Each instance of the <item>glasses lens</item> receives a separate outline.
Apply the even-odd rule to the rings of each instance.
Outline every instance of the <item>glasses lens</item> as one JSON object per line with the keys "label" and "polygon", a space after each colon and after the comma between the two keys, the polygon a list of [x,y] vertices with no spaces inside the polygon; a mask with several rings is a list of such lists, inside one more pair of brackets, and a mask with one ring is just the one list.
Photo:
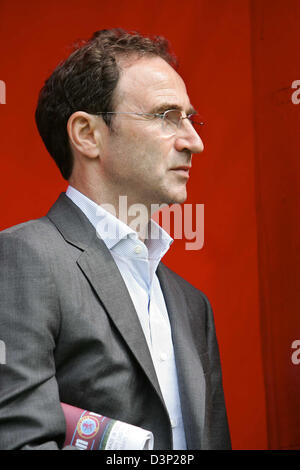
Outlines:
{"label": "glasses lens", "polygon": [[169,110],[165,112],[164,117],[164,121],[166,125],[174,128],[175,127],[179,127],[181,119],[181,111],[179,110]]}
{"label": "glasses lens", "polygon": [[187,117],[182,117],[182,112],[179,110],[169,110],[164,113],[164,118],[163,120],[164,124],[164,128],[167,132],[167,130],[172,131],[176,131],[176,128],[180,128],[182,124],[183,119],[188,119],[193,126],[199,134],[199,132],[203,129],[201,129],[204,124],[202,117],[198,114],[194,114],[186,116]]}

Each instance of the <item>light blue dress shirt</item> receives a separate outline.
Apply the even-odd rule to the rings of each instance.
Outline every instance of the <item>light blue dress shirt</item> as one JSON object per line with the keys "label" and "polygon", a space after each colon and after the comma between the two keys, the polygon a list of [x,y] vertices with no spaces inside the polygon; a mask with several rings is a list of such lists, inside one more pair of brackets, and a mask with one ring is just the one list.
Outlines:
{"label": "light blue dress shirt", "polygon": [[154,239],[147,238],[144,243],[138,238],[138,234],[127,225],[74,188],[70,185],[65,193],[83,212],[95,228],[98,234],[103,240],[110,251],[117,265],[126,285],[134,305],[146,339],[153,362],[164,401],[169,414],[173,437],[173,449],[182,450],[186,449],[186,442],[183,424],[176,369],[170,323],[164,298],[156,272],[157,267],[161,259],[168,250],[173,240],[152,218],[149,225],[155,230],[149,234],[155,233]]}

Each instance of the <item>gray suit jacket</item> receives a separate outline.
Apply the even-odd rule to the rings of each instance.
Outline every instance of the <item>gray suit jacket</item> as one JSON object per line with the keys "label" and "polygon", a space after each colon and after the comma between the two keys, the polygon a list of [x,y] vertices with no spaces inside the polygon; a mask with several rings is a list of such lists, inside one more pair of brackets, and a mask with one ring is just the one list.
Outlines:
{"label": "gray suit jacket", "polygon": [[[58,449],[64,445],[65,423],[60,401],[148,429],[154,433],[154,449],[172,449],[171,425],[144,335],[128,291],[110,252],[83,213],[65,194],[62,194],[46,216],[8,229],[0,233],[0,338],[6,344],[6,364],[0,365],[0,449],[36,448],[41,449]],[[157,272],[167,305],[172,331],[185,430],[188,449],[226,449],[231,448],[223,393],[220,362],[212,311],[206,296],[161,263]]]}

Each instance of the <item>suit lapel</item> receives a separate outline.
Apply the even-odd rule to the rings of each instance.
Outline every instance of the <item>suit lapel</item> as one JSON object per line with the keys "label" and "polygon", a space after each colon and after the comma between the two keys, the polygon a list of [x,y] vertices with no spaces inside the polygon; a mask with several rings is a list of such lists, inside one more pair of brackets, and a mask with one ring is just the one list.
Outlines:
{"label": "suit lapel", "polygon": [[131,298],[121,275],[108,249],[105,247],[100,248],[100,243],[104,245],[103,241],[97,240],[97,246],[92,245],[82,254],[77,262],[80,267],[90,282],[107,312],[135,357],[140,364],[145,373],[162,399],[160,389],[146,340]]}
{"label": "suit lapel", "polygon": [[77,263],[95,291],[100,301],[129,348],[144,371],[159,396],[163,400],[154,367],[144,334],[132,301],[122,277],[108,249],[103,241],[97,237],[95,229],[83,213],[63,192],[47,215],[64,237],[67,242],[79,248],[82,252],[78,258]]}
{"label": "suit lapel", "polygon": [[168,270],[160,263],[157,272],[166,303],[171,325],[172,334],[181,402],[182,412],[188,448],[193,449],[199,448],[199,442],[203,441],[203,437],[205,418],[205,409],[206,387],[205,376],[197,348],[193,340],[194,336],[191,325],[189,321],[190,314],[187,310],[188,306],[182,290],[170,275]]}

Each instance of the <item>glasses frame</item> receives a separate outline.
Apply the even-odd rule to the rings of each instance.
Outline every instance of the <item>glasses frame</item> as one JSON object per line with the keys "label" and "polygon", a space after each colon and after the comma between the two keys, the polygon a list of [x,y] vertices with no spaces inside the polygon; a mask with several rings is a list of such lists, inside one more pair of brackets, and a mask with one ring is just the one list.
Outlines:
{"label": "glasses frame", "polygon": [[143,116],[160,117],[163,121],[165,124],[166,120],[166,114],[172,111],[177,111],[181,113],[181,117],[179,121],[178,120],[177,128],[179,129],[183,120],[184,119],[188,119],[194,129],[194,124],[196,124],[200,126],[204,126],[204,122],[202,121],[195,123],[192,122],[191,119],[192,116],[199,115],[194,113],[184,116],[182,116],[183,112],[177,109],[171,109],[167,110],[162,113],[152,113],[124,112],[101,112],[95,113],[96,115],[111,114],[132,115]]}

